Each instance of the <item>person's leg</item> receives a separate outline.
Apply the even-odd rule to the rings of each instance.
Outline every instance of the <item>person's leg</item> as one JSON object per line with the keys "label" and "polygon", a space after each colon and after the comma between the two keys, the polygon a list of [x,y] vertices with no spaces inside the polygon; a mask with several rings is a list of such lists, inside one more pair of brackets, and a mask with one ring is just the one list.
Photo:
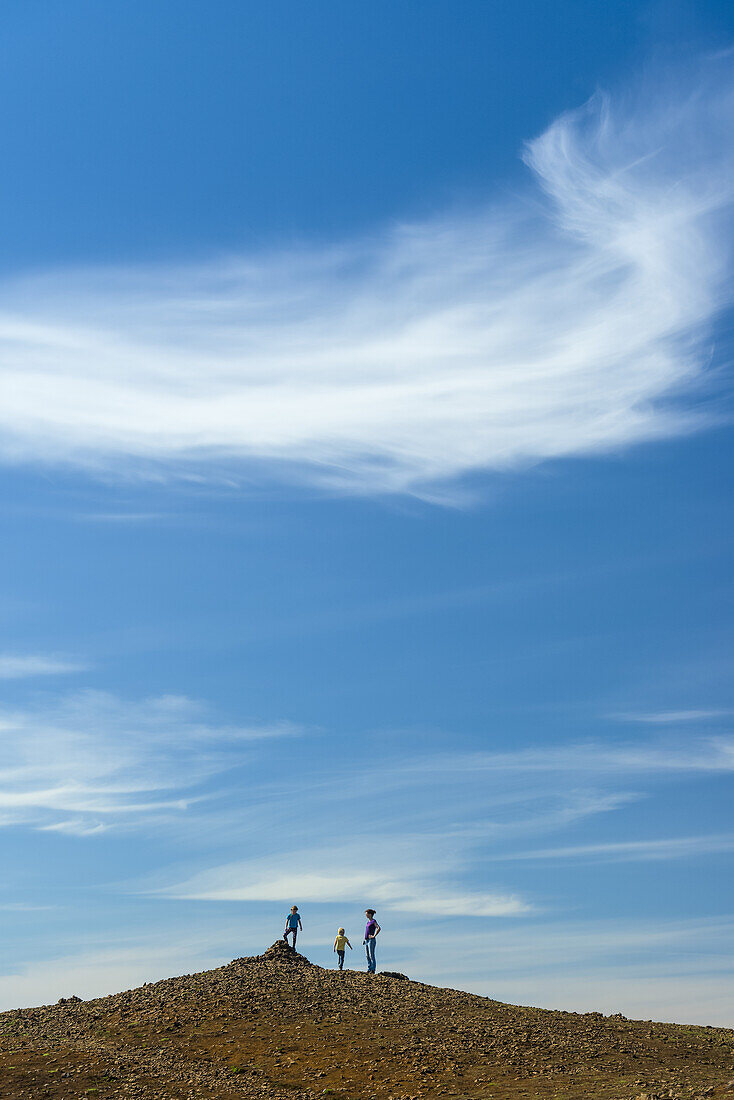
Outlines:
{"label": "person's leg", "polygon": [[292,944],[294,951],[296,948],[296,944],[298,928],[294,928],[293,931],[293,944]]}
{"label": "person's leg", "polygon": [[375,938],[373,937],[366,941],[366,950],[368,966],[368,972],[375,972]]}

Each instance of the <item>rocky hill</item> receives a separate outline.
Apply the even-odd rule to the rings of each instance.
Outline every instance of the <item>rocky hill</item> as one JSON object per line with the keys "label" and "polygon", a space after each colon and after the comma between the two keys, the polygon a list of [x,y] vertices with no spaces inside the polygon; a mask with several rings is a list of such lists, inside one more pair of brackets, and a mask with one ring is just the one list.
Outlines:
{"label": "rocky hill", "polygon": [[440,1097],[515,1100],[533,1098],[653,1098],[734,1097],[734,1032],[726,1029],[660,1024],[592,1014],[574,1014],[513,1006],[463,992],[429,986],[395,975],[329,970],[313,965],[280,940],[261,956],[239,959],[212,971],[165,980],[104,998],[9,1012],[0,1015],[0,1097],[147,1098],[260,1098],[266,1100],[299,1100],[309,1098],[404,1100]]}

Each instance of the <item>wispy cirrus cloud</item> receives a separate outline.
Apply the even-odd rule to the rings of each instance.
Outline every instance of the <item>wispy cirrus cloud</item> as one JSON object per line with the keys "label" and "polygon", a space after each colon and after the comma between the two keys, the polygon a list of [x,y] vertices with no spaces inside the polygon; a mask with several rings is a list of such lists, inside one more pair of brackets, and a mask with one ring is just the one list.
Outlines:
{"label": "wispy cirrus cloud", "polygon": [[454,772],[471,772],[476,775],[519,776],[553,773],[602,778],[618,775],[639,775],[684,772],[734,772],[734,736],[720,735],[684,739],[672,738],[643,741],[626,741],[612,742],[590,741],[524,748],[514,751],[487,751],[456,753],[435,753],[405,766],[417,781],[422,774],[441,773],[447,778]]}
{"label": "wispy cirrus cloud", "polygon": [[[388,910],[422,913],[423,917],[478,915],[498,917],[521,916],[536,908],[536,901],[487,874],[493,863],[555,858],[658,859],[734,849],[731,836],[631,842],[617,841],[515,852],[518,837],[542,837],[591,824],[592,820],[617,813],[643,796],[639,787],[734,772],[734,746],[729,742],[564,745],[515,752],[435,753],[397,761],[382,760],[379,769],[351,767],[299,775],[299,782],[268,783],[251,794],[258,838],[245,841],[249,858],[213,862],[199,851],[190,866],[173,868],[132,886],[134,893],[211,902],[285,902],[294,898],[322,905],[362,898]],[[298,834],[299,848],[284,855],[281,838]],[[353,820],[354,805],[369,807],[370,826],[367,831],[361,815]],[[232,822],[218,830],[234,837],[238,826]],[[623,780],[637,789],[618,789]]]}
{"label": "wispy cirrus cloud", "polygon": [[433,847],[429,858],[425,854],[425,846],[417,842],[392,840],[377,836],[369,843],[371,870],[355,864],[356,846],[338,844],[322,852],[311,849],[221,865],[196,874],[181,882],[150,892],[171,898],[207,901],[286,901],[297,896],[301,902],[353,902],[356,897],[386,909],[438,917],[471,915],[487,917],[515,916],[529,912],[529,904],[515,893],[499,890],[467,890],[449,882],[450,872],[448,864]]}
{"label": "wispy cirrus cloud", "polygon": [[690,837],[677,837],[576,845],[500,854],[494,857],[496,861],[578,859],[592,858],[613,861],[638,861],[679,859],[734,851],[734,834],[716,834]]}
{"label": "wispy cirrus cloud", "polygon": [[614,716],[625,720],[646,724],[661,725],[703,721],[731,716],[733,712],[727,709],[703,709],[668,710],[632,712],[624,713]]}
{"label": "wispy cirrus cloud", "polygon": [[301,728],[288,722],[237,727],[211,723],[202,705],[184,696],[160,696],[139,701],[126,700],[106,692],[82,691],[20,709],[0,709],[0,825],[20,825],[89,837],[123,823],[137,824],[183,811],[201,798],[201,785],[209,778],[246,762],[249,752],[256,743],[299,733]]}
{"label": "wispy cirrus cloud", "polygon": [[722,229],[734,191],[730,131],[734,118],[734,92],[727,59],[709,59],[696,70],[612,99],[601,97],[559,118],[524,150],[531,176],[528,193],[469,214],[454,214],[337,244],[237,257],[191,266],[64,271],[6,282],[0,290],[0,458],[8,462],[59,462],[126,475],[142,471],[200,479],[224,472],[236,479],[242,470],[359,492],[446,493],[448,484],[475,471],[502,470],[559,457],[596,453],[689,430],[706,419],[678,397],[700,381],[710,354],[709,331],[714,315],[731,299]]}
{"label": "wispy cirrus cloud", "polygon": [[22,679],[40,676],[69,674],[87,670],[88,665],[82,662],[57,655],[43,654],[21,654],[7,653],[0,653],[0,680]]}
{"label": "wispy cirrus cloud", "polygon": [[121,512],[90,512],[79,515],[79,520],[86,522],[108,524],[139,524],[152,523],[179,518],[176,513],[151,511],[145,512]]}

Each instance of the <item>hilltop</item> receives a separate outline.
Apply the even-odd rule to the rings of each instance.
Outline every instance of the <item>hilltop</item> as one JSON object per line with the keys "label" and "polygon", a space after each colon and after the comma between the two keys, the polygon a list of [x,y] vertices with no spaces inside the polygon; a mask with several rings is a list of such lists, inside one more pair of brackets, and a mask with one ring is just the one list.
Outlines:
{"label": "hilltop", "polygon": [[438,1097],[510,1100],[559,1097],[618,1100],[642,1097],[734,1097],[734,1030],[673,1025],[513,1006],[464,992],[425,985],[398,975],[322,969],[279,941],[260,956],[239,959],[211,971],[169,979],[89,1002],[71,998],[56,1005],[0,1013],[0,1097],[88,1097],[92,1100],[132,1097],[154,1100],[208,1097],[295,1100],[330,1097],[334,1100],[431,1100]]}

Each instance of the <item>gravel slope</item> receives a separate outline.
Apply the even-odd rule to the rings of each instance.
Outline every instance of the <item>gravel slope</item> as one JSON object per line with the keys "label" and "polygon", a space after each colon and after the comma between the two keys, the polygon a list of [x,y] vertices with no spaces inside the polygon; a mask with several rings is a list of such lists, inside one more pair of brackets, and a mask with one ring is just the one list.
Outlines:
{"label": "gravel slope", "polygon": [[394,976],[322,969],[279,941],[261,956],[239,959],[212,971],[174,978],[89,1002],[76,1001],[0,1014],[0,1097],[88,1097],[93,1100],[122,1097],[161,1098],[232,1098],[394,1100],[441,1097],[511,1100],[559,1097],[616,1099],[734,1097],[734,1032],[727,1029],[660,1024],[592,1014],[563,1013],[513,1006],[459,991],[437,988]]}

